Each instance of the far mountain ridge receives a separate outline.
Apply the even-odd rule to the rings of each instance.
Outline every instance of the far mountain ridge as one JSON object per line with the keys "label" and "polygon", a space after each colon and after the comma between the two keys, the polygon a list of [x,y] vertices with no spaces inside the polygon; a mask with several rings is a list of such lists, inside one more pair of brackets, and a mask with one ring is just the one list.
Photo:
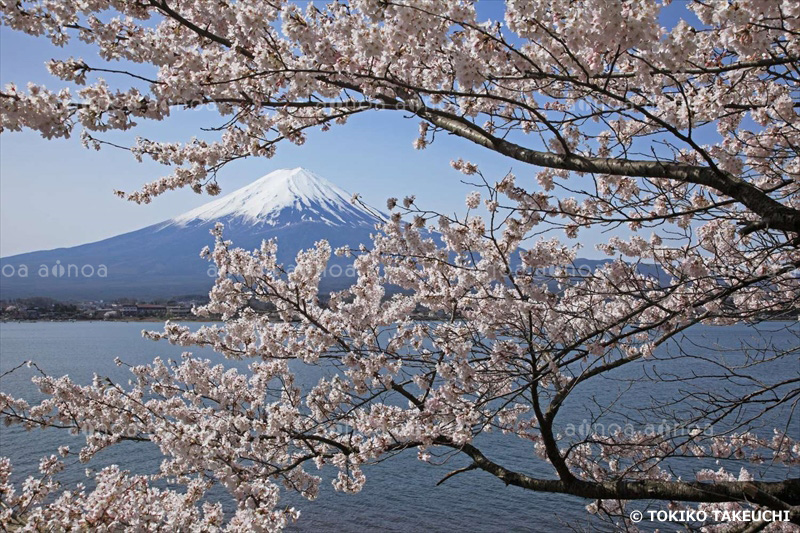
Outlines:
{"label": "far mountain ridge", "polygon": [[[64,300],[88,300],[126,297],[145,298],[166,298],[179,294],[200,294],[208,292],[215,278],[212,264],[199,257],[200,249],[214,243],[209,231],[219,221],[225,226],[224,236],[238,247],[249,249],[258,248],[264,239],[277,238],[279,244],[278,261],[290,265],[299,250],[312,247],[316,241],[327,239],[333,248],[368,243],[379,219],[373,211],[350,202],[351,195],[326,179],[306,169],[300,167],[274,171],[237,190],[173,218],[138,230],[79,246],[26,253],[0,259],[0,299],[41,296]],[[336,290],[349,285],[352,280],[346,276],[346,259],[333,257],[329,269],[332,273],[323,283],[324,290]]]}

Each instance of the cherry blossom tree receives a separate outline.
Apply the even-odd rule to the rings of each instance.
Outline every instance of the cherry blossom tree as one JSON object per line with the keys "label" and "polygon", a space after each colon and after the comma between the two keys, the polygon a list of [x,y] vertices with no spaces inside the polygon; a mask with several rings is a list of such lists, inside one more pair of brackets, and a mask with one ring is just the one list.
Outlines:
{"label": "cherry blossom tree", "polygon": [[[140,138],[125,149],[169,166],[172,173],[123,196],[138,203],[181,186],[217,194],[216,171],[246,157],[270,157],[281,142],[304,143],[307,129],[342,127],[351,115],[374,112],[400,113],[421,123],[415,147],[423,149],[442,133],[516,161],[515,175],[486,177],[476,165],[455,155],[452,165],[476,185],[460,217],[428,212],[422,199],[389,200],[390,217],[379,224],[372,242],[358,250],[331,250],[326,241],[300,254],[293,266],[277,264],[275,241],[251,251],[234,248],[217,227],[214,248],[203,251],[220,272],[207,305],[195,311],[200,317],[222,315],[223,325],[193,329],[173,323],[148,336],[184,346],[209,346],[228,357],[250,361],[247,374],[191,356],[130,368],[136,381],[127,387],[100,377],[87,386],[43,374],[35,379],[46,399],[36,405],[0,393],[0,411],[10,423],[84,431],[86,446],[41,459],[41,476],[14,487],[8,460],[0,463],[0,524],[31,530],[70,527],[282,529],[298,512],[278,506],[281,486],[313,500],[321,486],[315,468],[335,470],[335,490],[357,493],[366,481],[361,467],[412,449],[426,462],[448,453],[466,457],[469,463],[449,476],[482,469],[510,486],[587,498],[587,509],[621,527],[634,528],[625,511],[630,502],[660,500],[673,509],[754,511],[761,513],[753,523],[706,524],[706,529],[790,529],[800,522],[800,447],[794,409],[800,396],[796,344],[740,347],[736,354],[717,353],[678,342],[692,325],[751,323],[797,308],[800,225],[800,98],[800,4],[792,0],[711,0],[678,6],[647,0],[506,0],[502,21],[480,21],[473,2],[442,0],[366,0],[302,6],[281,1],[139,0],[1,0],[2,24],[61,46],[76,38],[95,47],[103,61],[94,66],[77,57],[50,61],[50,72],[78,90],[7,86],[0,92],[0,131],[36,130],[49,139],[79,133],[84,144],[98,149],[112,143],[103,135],[206,105],[224,119],[214,135],[176,143]],[[569,431],[565,409],[589,384],[627,368],[641,381],[676,384],[672,399],[626,411],[632,431]],[[88,463],[99,450],[128,440],[153,442],[166,457],[157,475],[138,475],[111,466],[97,473],[93,487],[61,487],[55,476],[69,456]],[[488,430],[532,443],[530,463],[549,465],[551,476],[533,476],[496,461],[475,440]],[[332,253],[352,256],[357,277],[352,287],[322,301],[318,287]],[[598,248],[610,258],[591,270],[575,264],[580,236],[595,227],[606,231]],[[297,365],[323,367],[326,376],[310,389],[296,384]],[[224,486],[236,502],[234,513],[203,498],[212,485]],[[663,418],[680,431],[646,431],[645,422]],[[690,465],[694,479],[674,474],[677,463]],[[753,473],[762,464],[782,465],[765,477]],[[420,309],[436,320],[411,320]],[[674,364],[703,369],[680,374]],[[625,407],[625,395],[604,408]],[[757,422],[776,419],[768,433]]]}

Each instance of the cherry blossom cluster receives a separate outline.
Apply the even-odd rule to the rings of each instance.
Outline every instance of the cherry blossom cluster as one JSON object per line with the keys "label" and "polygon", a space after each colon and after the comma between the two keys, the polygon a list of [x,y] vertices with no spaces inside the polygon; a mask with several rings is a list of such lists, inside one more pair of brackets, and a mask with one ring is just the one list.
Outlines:
{"label": "cherry blossom cluster", "polygon": [[[499,205],[487,218],[472,213],[460,220],[420,211],[414,198],[389,201],[394,214],[412,214],[431,225],[409,224],[402,215],[377,226],[370,247],[332,250],[325,240],[298,254],[292,269],[277,262],[277,242],[265,240],[259,249],[247,251],[224,239],[221,224],[214,229],[215,245],[202,251],[219,273],[207,304],[194,310],[198,317],[221,316],[223,323],[196,328],[168,322],[162,332],[148,332],[145,336],[183,346],[210,347],[229,358],[250,361],[247,374],[185,353],[182,359],[131,367],[134,380],[128,388],[98,376],[91,385],[78,385],[69,378],[35,377],[45,400],[35,406],[2,393],[0,409],[7,421],[29,428],[70,427],[87,435],[77,459],[89,463],[97,452],[124,440],[155,443],[165,458],[155,476],[137,476],[109,468],[96,479],[103,494],[142,485],[142,499],[127,503],[120,516],[130,517],[151,498],[165,498],[156,484],[161,480],[185,486],[185,492],[168,493],[173,505],[151,519],[158,525],[174,520],[207,520],[210,528],[221,520],[218,506],[198,502],[212,484],[223,485],[238,507],[226,526],[278,530],[298,513],[278,508],[280,486],[314,500],[322,482],[313,469],[335,468],[334,490],[357,493],[366,481],[362,467],[409,448],[417,449],[421,460],[430,460],[429,448],[465,451],[482,431],[496,430],[532,442],[531,460],[547,462],[586,482],[602,483],[608,480],[675,481],[668,467],[671,458],[724,460],[792,465],[800,464],[800,444],[782,431],[769,438],[752,433],[706,436],[697,431],[683,438],[639,432],[564,438],[555,422],[561,404],[586,381],[620,366],[656,357],[656,348],[693,323],[729,323],[796,300],[799,282],[780,271],[732,272],[716,268],[726,255],[700,256],[694,250],[648,241],[611,239],[608,244],[639,260],[654,259],[671,281],[663,282],[641,271],[641,263],[613,260],[580,277],[566,270],[576,259],[576,248],[553,238],[522,245],[547,219],[554,199],[543,193],[532,195],[517,187],[512,175],[467,196],[466,207],[476,210],[484,196]],[[101,494],[65,491],[76,499],[45,503],[46,495],[59,489],[44,482],[35,494],[11,505],[7,521],[61,520],[66,505],[89,509]],[[351,287],[321,300],[320,279],[333,253],[352,257],[357,278]],[[325,374],[313,387],[297,386],[294,364],[318,366]],[[727,243],[726,254],[756,254],[759,248],[736,240]],[[745,291],[748,305],[727,306],[723,297]],[[721,475],[698,465],[698,481],[713,482]],[[413,320],[411,315],[423,308],[433,320]],[[720,226],[712,220],[698,232]],[[687,264],[702,256],[702,265]]]}
{"label": "cherry blossom cluster", "polygon": [[[572,494],[595,500],[589,510],[633,529],[623,515],[630,500],[658,499],[677,509],[790,508],[800,524],[797,482],[762,479],[756,468],[770,463],[787,479],[800,454],[796,438],[784,428],[768,435],[748,427],[762,415],[787,412],[797,396],[796,376],[753,372],[797,358],[797,346],[750,345],[726,359],[678,342],[689,327],[758,321],[797,307],[800,296],[800,123],[797,68],[800,57],[800,5],[791,0],[711,0],[678,6],[679,21],[667,27],[669,3],[646,0],[506,0],[502,21],[479,20],[474,2],[442,0],[356,0],[323,6],[282,1],[25,0],[0,3],[2,24],[63,46],[75,37],[97,49],[100,64],[76,58],[54,59],[47,68],[70,88],[7,85],[0,93],[0,131],[36,130],[49,139],[78,133],[86,147],[109,145],[106,134],[206,105],[223,121],[186,142],[136,138],[128,147],[134,157],[170,166],[170,174],[122,196],[140,203],[180,186],[217,195],[216,172],[229,162],[248,157],[271,157],[282,141],[303,145],[309,128],[331,129],[357,113],[398,111],[421,122],[414,146],[422,150],[444,131],[515,161],[514,173],[489,180],[476,163],[455,157],[451,164],[475,188],[465,199],[463,217],[427,211],[415,196],[388,199],[389,217],[359,249],[334,249],[324,240],[297,255],[294,265],[279,264],[276,240],[243,251],[214,228],[214,246],[202,251],[219,272],[208,304],[195,310],[198,317],[222,317],[222,324],[194,328],[172,323],[146,336],[187,347],[207,347],[249,365],[246,373],[191,356],[130,368],[135,380],[126,386],[98,377],[88,386],[49,376],[35,378],[46,399],[34,405],[0,392],[0,414],[25,428],[67,427],[87,435],[82,450],[61,454],[88,463],[101,450],[125,440],[156,444],[165,458],[156,474],[134,474],[110,466],[94,476],[95,488],[57,486],[61,458],[43,458],[41,476],[14,487],[2,462],[3,526],[43,530],[65,522],[83,528],[196,527],[279,530],[299,514],[278,504],[282,488],[314,500],[323,484],[315,469],[331,469],[335,491],[358,492],[366,481],[363,466],[412,448],[424,462],[440,452],[465,455],[476,468],[523,488]],[[593,383],[625,366],[652,380],[644,365],[677,382],[676,397],[659,405],[636,407],[642,417],[691,411],[687,425],[715,424],[726,429],[713,435],[629,433],[566,435],[564,408]],[[474,443],[487,430],[530,441],[530,461],[549,465],[553,477],[535,478],[507,469]],[[357,277],[350,288],[321,295],[320,281],[333,254],[349,257]],[[660,370],[683,357],[719,370],[677,378]],[[585,235],[600,236],[597,249],[607,260],[581,270],[578,259]],[[227,489],[235,512],[203,499],[214,484]],[[317,384],[302,387],[294,372],[307,364],[323,371]],[[676,460],[692,462],[696,480],[678,479],[670,469]],[[720,393],[711,395],[704,380],[716,380]]]}
{"label": "cherry blossom cluster", "polygon": [[[2,24],[33,35],[44,35],[59,47],[76,38],[95,46],[102,61],[94,66],[79,58],[55,59],[48,64],[52,75],[83,88],[74,93],[32,85],[25,90],[10,85],[0,93],[0,130],[34,129],[49,137],[69,136],[77,126],[89,137],[110,130],[128,130],[140,119],[160,120],[180,110],[210,104],[224,120],[217,136],[180,143],[151,140],[134,142],[133,153],[178,167],[171,174],[127,196],[142,203],[167,190],[185,186],[201,187],[227,162],[250,156],[271,156],[280,141],[303,144],[307,128],[342,125],[351,114],[377,110],[400,110],[423,118],[415,147],[425,148],[439,128],[485,145],[509,132],[523,132],[531,144],[556,154],[628,159],[644,138],[661,146],[643,160],[702,165],[751,181],[793,205],[798,172],[798,115],[796,82],[791,70],[798,60],[798,8],[793,1],[690,2],[676,24],[666,28],[659,21],[665,11],[676,7],[650,0],[597,0],[537,2],[509,0],[501,21],[479,21],[473,2],[436,0],[387,2],[370,0],[304,6],[289,2],[232,2],[140,0],[96,0],[78,3],[50,0],[2,3]],[[619,189],[623,199],[637,190],[636,180],[607,179],[598,186]],[[567,178],[567,172],[540,175],[544,183]],[[716,131],[701,143],[694,131]],[[114,90],[105,77],[120,85]]]}

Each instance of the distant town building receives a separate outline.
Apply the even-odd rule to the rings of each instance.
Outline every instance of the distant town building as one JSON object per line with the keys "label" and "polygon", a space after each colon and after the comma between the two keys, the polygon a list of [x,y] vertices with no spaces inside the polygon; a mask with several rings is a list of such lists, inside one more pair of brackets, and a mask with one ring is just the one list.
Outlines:
{"label": "distant town building", "polygon": [[182,317],[187,316],[191,314],[191,307],[187,306],[179,305],[166,306],[166,312],[168,316],[175,316]]}
{"label": "distant town building", "polygon": [[136,304],[138,316],[155,315],[162,315],[166,314],[167,308],[165,305],[143,304]]}

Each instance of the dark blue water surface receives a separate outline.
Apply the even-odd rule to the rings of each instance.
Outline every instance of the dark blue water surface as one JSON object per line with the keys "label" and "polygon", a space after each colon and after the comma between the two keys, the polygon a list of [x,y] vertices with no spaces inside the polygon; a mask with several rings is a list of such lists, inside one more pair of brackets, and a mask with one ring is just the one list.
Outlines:
{"label": "dark blue water surface", "polygon": [[[466,457],[454,456],[441,465],[434,466],[418,461],[413,450],[364,469],[368,480],[363,490],[354,496],[336,493],[328,482],[322,484],[319,498],[313,503],[288,493],[283,502],[301,509],[302,517],[289,530],[353,532],[370,531],[402,532],[475,531],[483,532],[564,530],[568,527],[591,528],[585,500],[568,496],[535,493],[506,485],[486,472],[474,471],[455,476],[439,487],[435,484],[449,471],[470,464]],[[623,425],[628,421],[626,411],[684,394],[688,388],[702,386],[702,380],[688,385],[671,381],[669,375],[689,374],[714,367],[708,362],[693,356],[710,354],[733,361],[742,354],[737,351],[743,341],[758,347],[770,343],[788,350],[797,346],[798,323],[772,322],[757,326],[693,327],[679,343],[690,354],[676,361],[651,360],[621,369],[607,378],[596,379],[579,390],[564,407],[563,417],[576,427],[619,397],[617,408],[605,416],[607,422]],[[0,323],[0,372],[4,372],[26,360],[34,360],[49,375],[69,374],[77,383],[89,383],[95,372],[125,384],[130,375],[125,368],[114,365],[115,356],[132,365],[150,363],[154,357],[179,358],[183,348],[141,339],[141,329],[161,329],[159,324],[113,322],[39,323]],[[27,432],[17,426],[0,428],[0,455],[9,457],[15,466],[15,478],[34,473],[41,457],[52,454],[60,444],[70,444],[77,452],[83,439],[55,430]],[[68,485],[85,480],[85,466],[96,468],[115,463],[138,473],[156,472],[162,456],[149,444],[122,443],[100,453],[90,465],[75,464],[65,471],[61,480]],[[552,468],[535,457],[530,443],[514,437],[494,433],[480,436],[476,444],[495,462],[534,475],[553,478]],[[33,401],[40,397],[30,380],[36,371],[24,367],[0,380],[1,391]],[[795,355],[750,371],[764,374],[764,379],[796,376],[800,371],[800,363]],[[768,431],[773,422],[781,422],[795,438],[800,438],[800,425],[787,406],[761,417],[758,430]],[[248,362],[229,361],[208,349],[194,349],[193,354],[245,370]],[[769,464],[751,468],[762,479],[781,478],[786,473]],[[317,383],[319,369],[298,370],[299,385]],[[697,465],[676,465],[676,473],[690,475]],[[665,379],[641,380],[640,375],[655,376],[655,370],[666,371]],[[662,348],[661,354],[676,353],[677,345]],[[216,491],[212,496],[225,497]]]}

